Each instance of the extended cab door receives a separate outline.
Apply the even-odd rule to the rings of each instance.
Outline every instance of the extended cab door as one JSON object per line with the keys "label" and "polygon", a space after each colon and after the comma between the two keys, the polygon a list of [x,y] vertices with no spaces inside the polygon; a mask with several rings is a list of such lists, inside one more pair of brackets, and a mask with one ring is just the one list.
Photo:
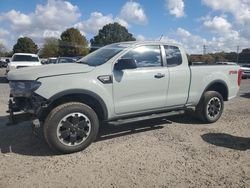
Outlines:
{"label": "extended cab door", "polygon": [[163,62],[161,54],[161,47],[158,45],[145,45],[136,47],[125,54],[122,58],[127,59],[132,59],[132,58],[136,60],[137,67],[136,69],[118,70],[113,69],[113,95],[115,110],[115,114],[123,114],[137,112],[160,108],[164,107],[166,105],[169,74],[168,75],[167,67],[163,67]]}
{"label": "extended cab door", "polygon": [[176,46],[164,45],[166,59],[169,72],[169,84],[167,100],[167,107],[181,106],[186,104],[188,97],[189,93],[190,79],[190,69],[188,65],[188,62],[186,54],[183,50]]}

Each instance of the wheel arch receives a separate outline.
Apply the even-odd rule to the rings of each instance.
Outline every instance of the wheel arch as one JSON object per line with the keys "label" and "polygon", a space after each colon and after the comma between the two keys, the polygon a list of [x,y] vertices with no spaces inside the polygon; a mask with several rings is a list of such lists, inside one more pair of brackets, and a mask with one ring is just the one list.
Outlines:
{"label": "wheel arch", "polygon": [[48,99],[48,104],[47,108],[46,108],[39,113],[39,117],[44,120],[48,114],[49,114],[51,110],[57,106],[66,102],[81,102],[91,107],[96,113],[99,119],[100,120],[104,120],[108,119],[108,112],[107,107],[105,103],[101,97],[97,94],[93,92],[88,90],[76,89],[71,89],[56,94],[52,96],[52,97]]}
{"label": "wheel arch", "polygon": [[203,96],[205,92],[210,91],[215,91],[219,93],[220,93],[223,98],[224,101],[228,101],[228,97],[229,93],[228,87],[225,81],[221,80],[215,80],[213,81],[207,85],[207,86],[203,92],[203,93],[201,97],[202,99],[202,96]]}

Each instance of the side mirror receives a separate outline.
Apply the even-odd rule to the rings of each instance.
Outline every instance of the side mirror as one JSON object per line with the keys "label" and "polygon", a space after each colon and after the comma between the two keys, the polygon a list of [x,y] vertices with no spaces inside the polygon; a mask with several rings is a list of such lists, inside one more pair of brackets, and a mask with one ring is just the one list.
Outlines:
{"label": "side mirror", "polygon": [[114,69],[117,70],[131,69],[135,69],[137,68],[136,61],[135,59],[119,59],[117,63],[114,65]]}

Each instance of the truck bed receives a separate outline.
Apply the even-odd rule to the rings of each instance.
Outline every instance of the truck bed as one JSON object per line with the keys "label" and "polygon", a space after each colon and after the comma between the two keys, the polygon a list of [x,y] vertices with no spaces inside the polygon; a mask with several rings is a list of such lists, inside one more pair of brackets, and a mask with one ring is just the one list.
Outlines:
{"label": "truck bed", "polygon": [[218,82],[223,83],[227,85],[229,94],[228,92],[228,100],[233,98],[236,97],[237,93],[239,89],[238,82],[238,74],[239,66],[237,65],[228,65],[212,64],[210,64],[205,65],[195,65],[189,66],[191,75],[190,84],[188,103],[188,104],[192,104],[196,105],[199,101],[200,97],[202,96],[203,92],[209,85],[208,83],[213,84],[211,83]]}

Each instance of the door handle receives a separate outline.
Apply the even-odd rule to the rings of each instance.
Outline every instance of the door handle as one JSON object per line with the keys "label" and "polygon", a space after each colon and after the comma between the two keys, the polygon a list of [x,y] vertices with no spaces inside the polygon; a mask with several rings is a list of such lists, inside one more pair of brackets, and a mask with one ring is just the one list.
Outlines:
{"label": "door handle", "polygon": [[153,77],[157,78],[161,78],[165,77],[165,74],[159,73],[158,73]]}

